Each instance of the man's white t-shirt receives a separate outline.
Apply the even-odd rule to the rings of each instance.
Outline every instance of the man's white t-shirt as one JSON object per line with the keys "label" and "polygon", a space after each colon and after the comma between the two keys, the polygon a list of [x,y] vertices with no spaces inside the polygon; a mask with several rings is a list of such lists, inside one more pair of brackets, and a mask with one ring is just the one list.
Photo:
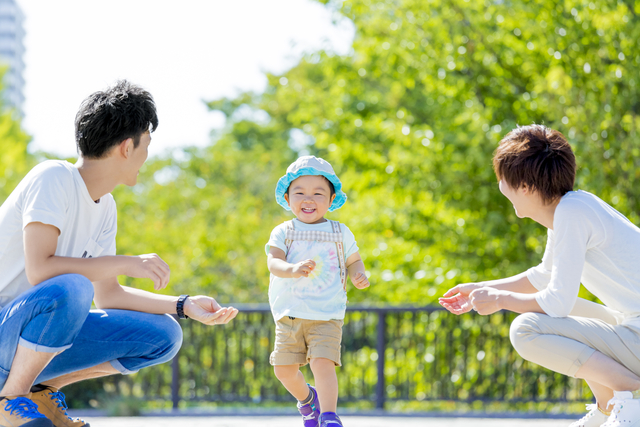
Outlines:
{"label": "man's white t-shirt", "polygon": [[526,275],[530,281],[539,291],[536,296],[536,300],[545,313],[553,317],[564,317],[569,315],[577,300],[580,283],[607,306],[622,313],[627,321],[638,322],[640,314],[640,228],[631,223],[627,218],[596,196],[584,191],[566,193],[556,207],[553,224],[553,230],[549,229],[546,248],[541,264],[528,270]]}
{"label": "man's white t-shirt", "polygon": [[20,294],[31,287],[26,277],[23,238],[23,230],[29,223],[38,222],[55,226],[60,231],[55,256],[83,258],[111,255],[115,255],[116,249],[117,214],[115,202],[111,194],[104,195],[97,203],[91,198],[83,179],[76,167],[65,161],[49,160],[38,165],[32,169],[0,207],[0,307],[4,306]]}

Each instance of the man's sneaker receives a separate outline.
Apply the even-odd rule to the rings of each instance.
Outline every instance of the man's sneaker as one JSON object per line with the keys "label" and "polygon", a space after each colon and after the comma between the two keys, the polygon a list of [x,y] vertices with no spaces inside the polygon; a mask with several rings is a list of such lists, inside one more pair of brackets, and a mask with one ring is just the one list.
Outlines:
{"label": "man's sneaker", "polygon": [[303,418],[303,427],[318,427],[321,410],[317,392],[315,388],[309,385],[310,390],[313,394],[313,398],[310,403],[303,405],[298,402],[297,407],[299,411]]}
{"label": "man's sneaker", "polygon": [[609,401],[607,405],[614,405],[611,414],[606,422],[601,427],[640,427],[640,399],[634,399],[632,393],[628,391],[620,392],[614,391],[614,398]]}
{"label": "man's sneaker", "polygon": [[[36,403],[41,413],[51,420],[55,427],[89,427],[89,424],[78,418],[71,418],[67,413],[67,407],[64,394],[54,387],[46,386],[33,386],[31,399]],[[33,391],[40,387],[40,391]]]}
{"label": "man's sneaker", "polygon": [[53,427],[51,421],[38,411],[38,406],[27,396],[6,396],[0,398],[0,425],[7,427]]}
{"label": "man's sneaker", "polygon": [[320,427],[342,427],[343,425],[340,419],[336,413],[332,412],[323,412],[320,417]]}
{"label": "man's sneaker", "polygon": [[589,404],[585,406],[588,412],[588,413],[578,421],[572,423],[569,427],[600,427],[608,420],[608,416],[599,411],[597,404]]}

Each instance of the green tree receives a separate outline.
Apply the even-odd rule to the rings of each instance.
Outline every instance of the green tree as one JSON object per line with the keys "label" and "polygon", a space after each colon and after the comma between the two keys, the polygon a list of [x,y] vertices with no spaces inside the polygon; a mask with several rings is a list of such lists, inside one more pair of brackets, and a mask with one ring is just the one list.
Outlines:
{"label": "green tree", "polygon": [[[28,153],[27,148],[30,138],[21,127],[21,120],[18,118],[15,110],[7,106],[1,96],[0,97],[0,138],[2,150],[0,157],[0,201],[3,202],[34,163],[34,158]],[[0,69],[0,96],[3,91],[2,78],[5,70]]]}
{"label": "green tree", "polygon": [[[543,123],[564,132],[574,147],[580,164],[576,187],[596,193],[638,224],[640,203],[634,183],[638,176],[640,109],[638,66],[640,62],[640,3],[629,1],[534,0],[527,2],[444,0],[356,0],[324,3],[356,26],[352,51],[343,57],[324,51],[310,53],[284,75],[269,75],[266,91],[211,101],[208,106],[227,115],[226,127],[213,135],[211,147],[179,150],[148,162],[135,188],[117,188],[115,196],[119,206],[119,253],[137,254],[154,250],[172,265],[171,293],[211,293],[224,302],[267,302],[268,272],[263,248],[273,227],[291,216],[276,204],[273,195],[277,180],[299,154],[308,152],[330,160],[341,179],[349,198],[345,206],[328,217],[345,222],[355,234],[373,286],[364,292],[349,290],[351,303],[429,304],[455,283],[505,277],[539,263],[545,243],[545,229],[529,220],[517,219],[508,201],[499,192],[490,163],[500,137],[518,124]],[[149,282],[125,278],[125,283],[148,288]]]}
{"label": "green tree", "polygon": [[545,242],[545,230],[531,221],[517,219],[508,201],[499,193],[491,165],[491,156],[501,136],[519,124],[542,123],[563,131],[575,148],[580,165],[576,187],[596,193],[637,222],[640,205],[634,185],[638,169],[638,77],[640,26],[637,16],[640,6],[630,2],[568,0],[560,3],[543,0],[521,3],[479,1],[356,0],[326,3],[355,24],[356,32],[352,51],[343,57],[324,51],[310,53],[283,75],[268,75],[268,85],[264,93],[244,93],[235,98],[212,101],[209,108],[226,113],[228,125],[214,135],[211,147],[188,150],[150,161],[137,188],[116,190],[120,211],[119,247],[126,253],[139,253],[153,248],[173,266],[173,291],[210,291],[237,302],[265,302],[268,275],[263,247],[273,226],[290,216],[275,203],[273,193],[277,179],[299,153],[309,152],[330,160],[342,180],[350,200],[330,217],[345,222],[354,232],[374,284],[367,292],[350,291],[351,302],[431,303],[448,287],[460,282],[489,279],[517,273],[539,262]]}

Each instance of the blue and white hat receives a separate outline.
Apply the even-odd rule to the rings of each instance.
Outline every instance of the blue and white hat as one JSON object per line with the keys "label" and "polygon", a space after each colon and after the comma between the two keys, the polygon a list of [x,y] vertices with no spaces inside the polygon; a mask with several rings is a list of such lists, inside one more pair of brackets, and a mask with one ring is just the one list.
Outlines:
{"label": "blue and white hat", "polygon": [[341,182],[336,175],[331,165],[323,159],[312,156],[304,156],[299,158],[289,166],[285,175],[279,179],[275,192],[276,202],[287,210],[291,210],[287,202],[284,197],[292,181],[302,176],[314,175],[319,176],[324,176],[333,184],[336,196],[328,210],[333,211],[343,206],[347,199],[346,195],[342,190],[342,186]]}

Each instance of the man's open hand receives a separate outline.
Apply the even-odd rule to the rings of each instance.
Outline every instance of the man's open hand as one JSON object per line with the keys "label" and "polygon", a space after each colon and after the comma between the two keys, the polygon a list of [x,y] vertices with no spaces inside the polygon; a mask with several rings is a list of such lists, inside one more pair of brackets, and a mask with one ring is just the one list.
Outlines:
{"label": "man's open hand", "polygon": [[185,315],[206,325],[215,325],[226,324],[236,317],[238,310],[232,307],[221,307],[214,298],[203,296],[191,296],[185,301],[184,310]]}

